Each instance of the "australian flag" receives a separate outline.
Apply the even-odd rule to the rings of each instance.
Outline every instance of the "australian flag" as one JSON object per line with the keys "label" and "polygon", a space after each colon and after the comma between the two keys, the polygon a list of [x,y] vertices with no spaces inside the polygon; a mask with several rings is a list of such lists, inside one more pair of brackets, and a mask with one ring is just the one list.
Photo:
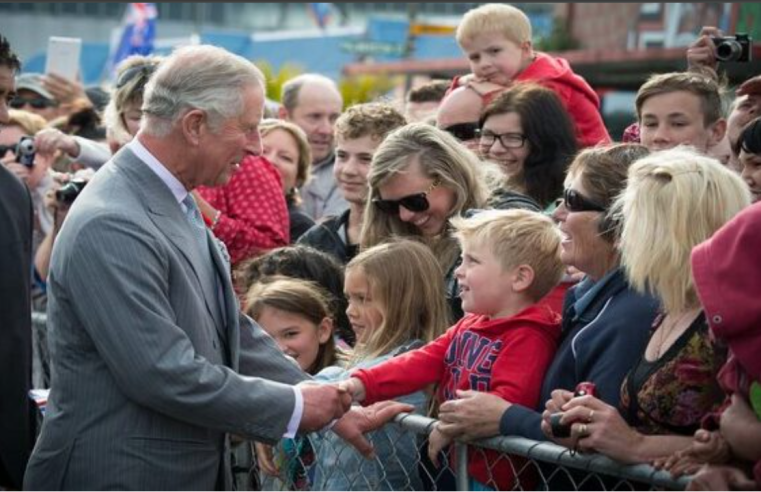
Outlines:
{"label": "australian flag", "polygon": [[109,73],[113,79],[116,67],[124,59],[134,54],[147,55],[153,53],[156,30],[156,21],[158,14],[155,3],[129,3],[124,16],[122,31],[119,43],[113,51],[109,65]]}
{"label": "australian flag", "polygon": [[332,16],[334,7],[332,3],[307,3],[308,12],[315,22],[321,29],[325,29]]}

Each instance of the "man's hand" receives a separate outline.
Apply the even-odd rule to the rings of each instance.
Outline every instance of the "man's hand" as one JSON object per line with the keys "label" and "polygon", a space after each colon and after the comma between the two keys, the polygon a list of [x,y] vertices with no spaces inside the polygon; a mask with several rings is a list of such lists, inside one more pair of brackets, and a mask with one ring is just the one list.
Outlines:
{"label": "man's hand", "polygon": [[364,385],[360,379],[353,377],[347,380],[339,382],[339,386],[346,391],[352,396],[353,401],[362,403],[366,397],[366,391]]}
{"label": "man's hand", "polygon": [[72,106],[76,100],[84,100],[89,101],[83,86],[80,81],[72,81],[56,74],[46,74],[42,80],[43,87],[53,95],[54,99],[64,106]]}
{"label": "man's hand", "polygon": [[38,152],[42,154],[53,154],[60,149],[71,157],[76,158],[80,152],[80,148],[74,137],[66,134],[55,128],[47,128],[42,130],[35,135],[35,146]]}
{"label": "man's hand", "polygon": [[438,468],[440,466],[438,458],[441,451],[452,442],[453,438],[450,436],[442,432],[437,425],[431,432],[429,436],[428,455],[434,466]]}
{"label": "man's hand", "polygon": [[722,31],[714,27],[707,26],[702,28],[698,38],[689,47],[687,51],[687,58],[688,70],[693,71],[701,71],[708,69],[715,73],[718,65],[716,57],[716,50],[712,38],[717,37],[723,37]]}
{"label": "man's hand", "polygon": [[457,390],[457,399],[448,401],[442,404],[439,411],[439,417],[440,421],[437,428],[442,432],[450,436],[470,440],[494,436],[499,434],[499,427],[501,418],[505,411],[510,407],[511,403],[496,395],[469,390],[467,391]]}
{"label": "man's hand", "polygon": [[750,95],[761,95],[761,75],[758,75],[743,82],[736,92],[737,96]]}
{"label": "man's hand", "polygon": [[295,386],[302,392],[304,407],[299,429],[300,432],[312,432],[322,429],[332,421],[341,418],[349,409],[351,405],[351,395],[337,386],[310,382],[303,382]]}
{"label": "man's hand", "polygon": [[352,407],[350,411],[334,425],[332,429],[336,434],[354,447],[364,456],[372,460],[375,456],[373,447],[364,436],[364,434],[380,428],[401,412],[414,412],[414,406],[393,401],[382,401],[366,407]]}

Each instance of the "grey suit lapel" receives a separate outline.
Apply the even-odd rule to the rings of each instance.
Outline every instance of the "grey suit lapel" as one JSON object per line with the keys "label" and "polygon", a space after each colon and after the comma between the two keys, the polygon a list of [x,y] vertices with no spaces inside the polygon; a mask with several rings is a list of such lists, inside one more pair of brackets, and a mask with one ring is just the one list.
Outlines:
{"label": "grey suit lapel", "polygon": [[171,191],[154,172],[127,148],[123,148],[114,158],[115,166],[127,174],[129,179],[147,207],[152,219],[157,226],[161,230],[188,262],[202,290],[207,311],[215,321],[215,326],[222,339],[227,339],[226,330],[216,307],[217,294],[216,289],[216,283],[212,275],[213,269],[208,260],[203,258],[198,250],[196,240],[191,229],[191,225],[183,213],[179,204]]}

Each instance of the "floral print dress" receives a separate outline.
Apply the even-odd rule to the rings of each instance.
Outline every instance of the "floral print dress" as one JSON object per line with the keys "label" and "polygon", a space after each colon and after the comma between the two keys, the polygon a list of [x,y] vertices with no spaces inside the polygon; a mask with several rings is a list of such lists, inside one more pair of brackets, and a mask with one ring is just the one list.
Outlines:
{"label": "floral print dress", "polygon": [[[721,406],[724,396],[716,377],[727,357],[726,348],[722,346],[711,336],[705,315],[702,311],[692,324],[657,361],[647,361],[644,353],[622,384],[620,410],[627,422],[643,434],[656,435],[668,434],[691,435],[700,428],[701,419]],[[654,321],[651,334],[660,326],[665,316],[660,314]]]}

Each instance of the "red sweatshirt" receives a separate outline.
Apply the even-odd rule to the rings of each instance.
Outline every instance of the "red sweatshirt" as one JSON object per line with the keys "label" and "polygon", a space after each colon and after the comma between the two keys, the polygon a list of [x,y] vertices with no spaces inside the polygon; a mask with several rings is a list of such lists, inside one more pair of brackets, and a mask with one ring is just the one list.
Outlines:
{"label": "red sweatshirt", "polygon": [[[591,147],[601,143],[611,143],[610,138],[599,111],[600,105],[599,97],[584,79],[573,72],[567,60],[551,56],[537,51],[535,60],[524,69],[513,81],[518,82],[534,82],[553,90],[559,97],[574,123],[576,128],[577,140],[581,147]],[[482,95],[483,109],[507,88],[492,91]],[[455,76],[447,93],[452,91],[461,85],[461,77]]]}
{"label": "red sweatshirt", "polygon": [[605,127],[599,110],[600,106],[599,97],[582,77],[573,72],[567,60],[543,53],[537,52],[535,60],[515,78],[515,82],[536,82],[555,91],[568,111],[575,124],[579,142],[582,147],[594,146],[600,143],[609,143],[611,139]]}
{"label": "red sweatshirt", "polygon": [[[512,403],[532,408],[537,406],[545,371],[553,358],[560,333],[560,317],[545,306],[535,304],[512,317],[490,320],[487,316],[467,315],[443,335],[425,346],[394,358],[373,368],[360,370],[352,374],[363,382],[366,390],[365,405],[418,391],[433,383],[440,383],[437,396],[439,403],[456,398],[455,389],[474,390],[495,394]],[[498,461],[498,452],[469,452],[469,474],[486,485],[492,476],[501,490],[512,489],[513,473],[504,460]]]}

